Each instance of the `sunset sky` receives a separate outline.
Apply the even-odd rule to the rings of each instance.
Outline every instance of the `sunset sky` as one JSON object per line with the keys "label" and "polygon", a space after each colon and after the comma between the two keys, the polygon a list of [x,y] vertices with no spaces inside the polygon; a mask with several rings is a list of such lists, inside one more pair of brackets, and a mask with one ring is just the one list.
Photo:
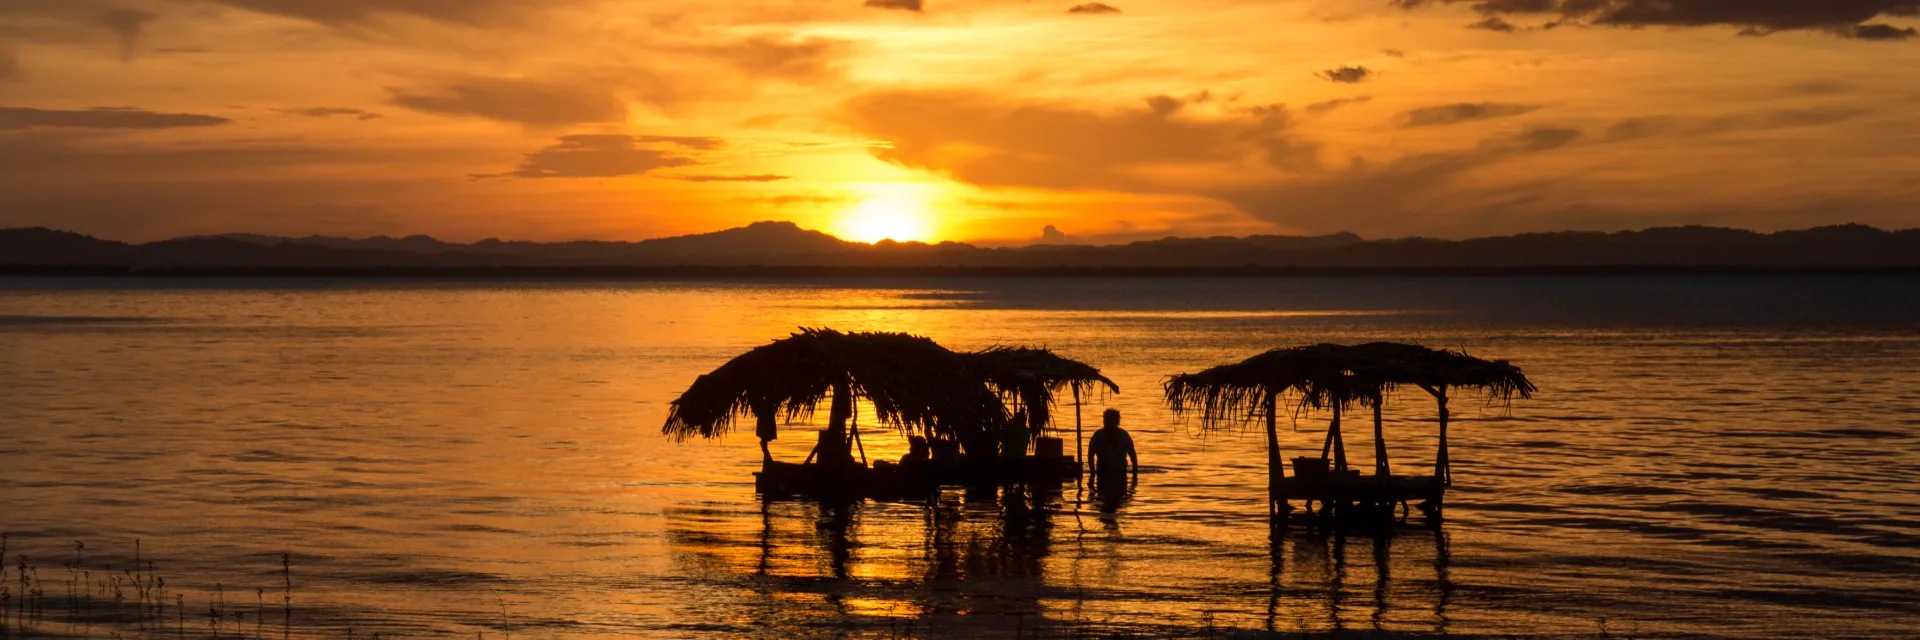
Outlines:
{"label": "sunset sky", "polygon": [[1769,230],[1848,222],[1903,229],[1920,223],[1920,0],[1112,0],[1109,4],[1001,0],[0,0],[0,226],[48,226],[129,241],[231,231],[287,235],[429,234],[445,239],[644,239],[785,219],[857,240],[1114,242],[1171,235],[1356,232],[1368,237],[1445,236],[1703,223]]}

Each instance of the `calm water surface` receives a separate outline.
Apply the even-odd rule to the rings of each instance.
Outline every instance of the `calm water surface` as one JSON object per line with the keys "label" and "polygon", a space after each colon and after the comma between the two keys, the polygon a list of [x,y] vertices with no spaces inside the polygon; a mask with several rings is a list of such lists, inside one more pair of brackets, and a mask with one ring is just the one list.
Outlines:
{"label": "calm water surface", "polygon": [[[470,637],[508,633],[523,638],[1060,635],[1096,631],[1177,637],[1221,629],[1598,637],[1601,623],[1645,637],[1914,637],[1920,615],[1920,280],[1908,278],[1755,278],[1549,279],[1130,279],[579,282],[425,282],[290,280],[0,280],[0,528],[10,532],[7,585],[24,554],[59,609],[77,552],[90,581],[130,567],[134,543],[194,612],[184,634],[263,635],[258,609],[278,606],[282,552],[292,554],[293,637]],[[1082,503],[1074,487],[1043,495],[942,495],[936,504],[870,503],[847,509],[757,501],[750,479],[760,457],[750,431],[719,442],[670,443],[658,434],[669,401],[697,375],[798,326],[918,332],[956,349],[1039,344],[1104,368],[1124,393],[1088,401],[1087,418],[1115,406],[1135,435],[1145,468],[1132,500],[1113,514]],[[1411,528],[1384,537],[1295,534],[1271,544],[1264,519],[1262,438],[1250,432],[1201,432],[1165,411],[1157,387],[1164,376],[1239,359],[1277,345],[1407,340],[1515,361],[1541,386],[1540,396],[1507,409],[1455,402],[1455,487],[1441,531]],[[1416,392],[1389,398],[1386,434],[1400,470],[1432,465],[1434,407]],[[1326,416],[1305,413],[1281,424],[1284,454],[1317,448]],[[180,630],[73,628],[51,620],[39,632],[172,637]],[[242,619],[211,627],[204,614],[215,585]],[[775,455],[804,458],[809,427],[790,426]],[[899,438],[869,431],[868,456],[899,456]],[[1356,465],[1371,463],[1369,429],[1347,434]]]}

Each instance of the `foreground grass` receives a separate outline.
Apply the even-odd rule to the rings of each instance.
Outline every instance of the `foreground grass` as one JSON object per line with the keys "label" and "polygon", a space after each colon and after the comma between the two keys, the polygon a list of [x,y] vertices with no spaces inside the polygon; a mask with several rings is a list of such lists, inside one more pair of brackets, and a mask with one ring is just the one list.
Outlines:
{"label": "foreground grass", "polygon": [[[243,586],[213,585],[211,589],[184,589],[169,583],[135,540],[130,563],[123,557],[120,566],[89,559],[85,542],[73,542],[71,555],[48,564],[23,555],[8,556],[11,536],[0,532],[0,562],[0,640],[54,638],[290,640],[298,638],[388,639],[433,637],[511,640],[517,630],[523,637],[564,638],[572,633],[535,622],[517,624],[503,602],[497,622],[470,620],[462,624],[474,629],[472,636],[402,624],[366,624],[346,610],[304,603],[297,610],[292,555],[279,554],[279,571],[266,583]],[[1607,640],[1632,640],[1640,636],[1638,629],[1619,630],[1602,618],[1586,629],[1545,630],[1522,637],[1366,630],[1310,632],[1278,632],[1217,626],[1212,613],[1200,612],[1187,621],[1173,620],[1154,625],[1117,625],[1107,621],[1012,618],[968,621],[965,625],[929,620],[849,620],[811,626],[803,624],[770,628],[673,625],[667,635],[684,637],[845,638],[899,639],[978,638],[1052,639],[1391,640],[1442,638],[1569,638]],[[618,637],[632,632],[600,627],[590,635]]]}

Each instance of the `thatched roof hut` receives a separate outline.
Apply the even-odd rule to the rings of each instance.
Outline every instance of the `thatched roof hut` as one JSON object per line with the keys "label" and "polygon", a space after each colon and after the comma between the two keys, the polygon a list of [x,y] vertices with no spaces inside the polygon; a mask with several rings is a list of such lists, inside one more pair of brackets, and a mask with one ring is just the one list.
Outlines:
{"label": "thatched roof hut", "polygon": [[1172,376],[1163,384],[1167,401],[1177,415],[1196,413],[1204,426],[1219,426],[1256,417],[1263,413],[1269,395],[1297,400],[1301,407],[1346,409],[1372,406],[1374,400],[1404,385],[1416,386],[1440,396],[1449,388],[1468,388],[1486,392],[1490,401],[1509,402],[1516,396],[1527,399],[1537,390],[1518,368],[1504,361],[1481,360],[1461,352],[1400,343],[1377,342],[1353,346],[1321,344],[1274,349],[1238,363],[1213,367],[1197,373]]}
{"label": "thatched roof hut", "polygon": [[1008,404],[1026,411],[1030,436],[1036,437],[1052,423],[1051,408],[1057,394],[1063,391],[1071,392],[1076,407],[1076,456],[1079,456],[1079,404],[1082,398],[1097,391],[1119,393],[1119,387],[1096,368],[1085,363],[1063,357],[1046,348],[997,346],[982,351],[960,354],[970,369]]}
{"label": "thatched roof hut", "polygon": [[1117,394],[1120,388],[1096,368],[1085,363],[1063,357],[1045,348],[996,346],[985,350],[960,354],[971,369],[987,383],[1002,393],[1016,392],[1022,389],[1036,389],[1050,394],[1069,389],[1085,395],[1102,387]]}
{"label": "thatched roof hut", "polygon": [[1027,410],[1037,426],[1048,423],[1047,407],[1054,401],[1054,395],[1062,391],[1070,391],[1076,399],[1100,391],[1119,392],[1119,387],[1096,368],[1081,362],[1062,357],[1045,348],[996,346],[982,351],[959,354],[971,370],[1004,399],[1014,401]]}
{"label": "thatched roof hut", "polygon": [[1451,483],[1446,447],[1447,406],[1449,390],[1463,388],[1484,392],[1490,402],[1510,402],[1513,397],[1529,398],[1537,389],[1518,368],[1504,361],[1486,361],[1459,351],[1442,350],[1407,344],[1379,342],[1352,346],[1324,344],[1275,349],[1238,363],[1171,377],[1163,384],[1167,402],[1177,415],[1197,414],[1204,428],[1239,423],[1266,415],[1271,480],[1277,496],[1281,474],[1275,423],[1279,398],[1290,398],[1302,408],[1331,408],[1333,417],[1321,457],[1333,454],[1333,468],[1344,471],[1347,463],[1339,425],[1342,412],[1357,406],[1372,408],[1375,415],[1376,473],[1383,481],[1391,476],[1381,428],[1381,409],[1387,394],[1401,386],[1415,386],[1431,394],[1440,404],[1440,441],[1434,476],[1437,484]]}
{"label": "thatched roof hut", "polygon": [[1003,421],[1004,407],[959,356],[927,338],[901,333],[853,332],[804,328],[790,336],[748,351],[698,379],[672,405],[662,433],[679,441],[693,437],[716,438],[731,431],[737,417],[754,416],[762,442],[776,438],[776,421],[809,418],[820,403],[831,399],[831,429],[847,420],[858,397],[871,401],[877,421],[898,430],[934,435]]}

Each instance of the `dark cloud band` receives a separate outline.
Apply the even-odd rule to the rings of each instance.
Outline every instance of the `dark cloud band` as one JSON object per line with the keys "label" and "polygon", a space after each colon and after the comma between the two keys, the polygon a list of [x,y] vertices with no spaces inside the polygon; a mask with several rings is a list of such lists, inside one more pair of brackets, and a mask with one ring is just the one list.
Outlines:
{"label": "dark cloud band", "polygon": [[1677,27],[1737,26],[1744,35],[1764,35],[1775,31],[1796,30],[1825,31],[1844,37],[1868,40],[1897,40],[1915,37],[1916,30],[1869,22],[1884,16],[1920,17],[1920,0],[1393,0],[1398,7],[1413,8],[1434,5],[1466,4],[1488,19],[1473,27],[1501,31],[1515,30],[1501,15],[1545,15],[1561,21],[1630,28],[1658,26]]}
{"label": "dark cloud band", "polygon": [[650,141],[645,137],[607,134],[603,135],[571,135],[560,138],[556,144],[525,156],[520,166],[513,171],[502,174],[475,176],[482,177],[563,178],[604,178],[642,175],[655,170],[695,164],[694,160],[656,149],[639,146]]}
{"label": "dark cloud band", "polygon": [[871,8],[917,12],[923,12],[924,8],[922,0],[865,0],[864,6]]}
{"label": "dark cloud band", "polygon": [[740,182],[759,183],[783,181],[791,179],[791,176],[771,174],[723,175],[701,174],[661,176],[669,179],[692,182]]}
{"label": "dark cloud band", "polygon": [[231,123],[229,119],[210,115],[161,113],[127,108],[98,108],[82,110],[50,110],[16,107],[0,107],[0,130],[13,130],[40,127],[109,129],[159,129],[216,126]]}
{"label": "dark cloud band", "polygon": [[1537,105],[1494,103],[1458,103],[1415,109],[1402,115],[1402,125],[1407,128],[1441,126],[1466,122],[1522,115],[1540,109]]}
{"label": "dark cloud band", "polygon": [[478,117],[539,127],[557,127],[575,124],[620,121],[627,116],[626,105],[605,88],[521,79],[464,78],[430,89],[390,88],[393,104],[417,111],[445,115]]}
{"label": "dark cloud band", "polygon": [[1371,70],[1363,66],[1343,66],[1315,73],[1316,75],[1328,81],[1343,84],[1355,84],[1365,81],[1374,74]]}

